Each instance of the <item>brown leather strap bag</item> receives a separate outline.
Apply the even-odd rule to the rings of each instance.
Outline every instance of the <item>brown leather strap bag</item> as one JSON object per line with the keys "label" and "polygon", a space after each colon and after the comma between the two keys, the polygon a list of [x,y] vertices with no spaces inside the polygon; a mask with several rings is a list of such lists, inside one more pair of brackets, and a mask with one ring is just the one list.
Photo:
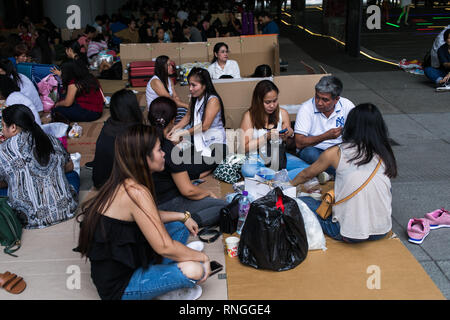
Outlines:
{"label": "brown leather strap bag", "polygon": [[332,207],[347,201],[353,197],[357,194],[370,182],[377,172],[382,163],[381,157],[376,167],[370,176],[363,185],[361,185],[358,189],[348,196],[342,199],[335,203],[335,194],[333,189],[325,193],[322,198],[322,202],[316,211],[319,216],[324,220],[328,218],[332,213]]}

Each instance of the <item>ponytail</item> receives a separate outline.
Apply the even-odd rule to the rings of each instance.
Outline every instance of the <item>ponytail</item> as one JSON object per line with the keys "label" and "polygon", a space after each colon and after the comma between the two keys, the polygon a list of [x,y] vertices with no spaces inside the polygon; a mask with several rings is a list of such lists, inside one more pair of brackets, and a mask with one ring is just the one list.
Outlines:
{"label": "ponytail", "polygon": [[149,107],[148,118],[151,126],[155,127],[158,131],[162,138],[163,131],[171,122],[176,116],[177,112],[177,106],[175,102],[171,99],[167,97],[158,97],[152,101]]}
{"label": "ponytail", "polygon": [[18,104],[9,107],[3,110],[2,115],[3,120],[8,127],[14,124],[26,132],[30,132],[32,137],[32,148],[34,145],[34,155],[39,164],[43,166],[47,165],[50,159],[50,155],[55,152],[50,139],[40,126],[35,122],[33,114],[29,108],[24,105]]}

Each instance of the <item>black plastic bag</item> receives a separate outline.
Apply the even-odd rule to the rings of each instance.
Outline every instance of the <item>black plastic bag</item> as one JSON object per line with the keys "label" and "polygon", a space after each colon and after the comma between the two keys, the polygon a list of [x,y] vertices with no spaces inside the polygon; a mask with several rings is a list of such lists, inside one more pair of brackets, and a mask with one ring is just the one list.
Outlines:
{"label": "black plastic bag", "polygon": [[252,203],[240,238],[238,253],[241,263],[251,266],[258,269],[265,269],[277,271],[284,271],[294,268],[298,265],[306,258],[308,251],[308,243],[303,219],[301,213],[295,200],[285,196],[280,188],[276,188],[265,196],[257,200]]}

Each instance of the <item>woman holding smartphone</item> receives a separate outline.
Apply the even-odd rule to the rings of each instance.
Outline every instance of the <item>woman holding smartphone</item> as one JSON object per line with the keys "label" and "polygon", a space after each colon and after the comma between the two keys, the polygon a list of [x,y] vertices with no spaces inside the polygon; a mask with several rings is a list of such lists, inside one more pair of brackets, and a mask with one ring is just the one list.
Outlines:
{"label": "woman holding smartphone", "polygon": [[[244,113],[241,123],[241,128],[243,132],[243,140],[241,143],[250,159],[242,167],[242,174],[246,177],[253,177],[260,167],[264,167],[266,162],[270,161],[267,150],[267,144],[271,143],[273,148],[275,144],[279,144],[294,136],[294,132],[291,126],[288,112],[280,107],[278,101],[279,90],[275,84],[269,80],[262,80],[256,86],[254,90],[250,109]],[[287,162],[286,169],[289,173],[291,179],[295,177],[307,164],[293,155],[286,153]]]}

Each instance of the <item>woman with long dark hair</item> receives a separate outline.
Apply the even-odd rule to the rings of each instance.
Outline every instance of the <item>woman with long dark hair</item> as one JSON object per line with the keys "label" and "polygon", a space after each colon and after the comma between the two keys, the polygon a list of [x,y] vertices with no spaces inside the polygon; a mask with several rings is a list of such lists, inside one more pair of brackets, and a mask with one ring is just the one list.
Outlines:
{"label": "woman with long dark hair", "polygon": [[170,77],[175,71],[169,57],[164,55],[157,57],[155,63],[155,74],[150,80],[147,85],[146,90],[147,110],[154,99],[158,97],[167,97],[172,99],[176,103],[178,108],[176,122],[180,120],[187,112],[188,104],[182,102],[179,98],[172,84]]}
{"label": "woman with long dark hair", "polygon": [[[226,154],[225,116],[223,103],[221,98],[214,87],[208,71],[206,69],[194,67],[190,72],[188,76],[189,89],[191,96],[190,106],[186,114],[174,127],[168,134],[168,138],[175,143],[179,142],[181,137],[190,139],[192,135],[193,146],[191,149],[191,155],[193,159],[204,158],[214,158],[214,161],[203,161],[197,165],[196,172],[213,171]],[[191,125],[189,129],[184,129],[187,125]],[[195,153],[199,154],[196,157]]]}
{"label": "woman with long dark hair", "polygon": [[[272,155],[278,154],[274,152],[274,148],[278,146],[280,152],[284,152],[286,157],[286,167],[282,169],[288,170],[289,176],[292,179],[303,169],[310,165],[280,148],[279,147],[294,135],[288,113],[285,109],[280,108],[278,100],[279,94],[279,89],[271,80],[262,80],[255,87],[252,98],[251,107],[244,114],[241,123],[241,128],[243,132],[243,139],[242,144],[250,159],[242,166],[242,173],[244,177],[252,177],[256,174],[258,169],[265,166],[265,164],[274,163]],[[269,143],[272,151],[270,156],[268,152]]]}
{"label": "woman with long dark hair", "polygon": [[[74,60],[81,62],[87,67],[89,64],[86,53],[82,53],[81,50],[81,46],[77,40],[68,40],[63,43],[64,47],[65,47],[65,51],[67,58],[69,61]],[[52,68],[50,71],[54,74],[59,76],[60,77],[62,76],[62,72],[56,68]]]}
{"label": "woman with long dark hair", "polygon": [[70,121],[88,122],[97,120],[102,116],[104,101],[100,85],[97,79],[92,75],[84,64],[78,60],[70,60],[62,65],[61,70],[61,74],[63,87],[66,92],[65,98],[57,102],[52,110],[52,118],[57,114]]}
{"label": "woman with long dark hair", "polygon": [[14,83],[20,88],[20,92],[31,100],[33,104],[38,112],[43,111],[43,105],[38,92],[35,86],[31,80],[26,76],[17,72],[12,62],[8,59],[5,58],[0,60],[0,75],[5,75],[13,79]]}
{"label": "woman with long dark hair", "polygon": [[165,157],[155,128],[140,124],[128,128],[126,132],[118,136],[115,143],[115,153],[113,169],[111,175],[96,196],[84,203],[80,216],[82,220],[77,251],[91,260],[91,276],[101,298],[106,299],[140,300],[152,299],[181,288],[189,288],[183,296],[179,295],[178,299],[197,299],[202,290],[198,285],[204,282],[210,274],[209,256],[185,246],[190,232],[195,235],[199,228],[189,213],[169,212],[158,211],[155,202],[155,191],[152,174],[164,170]]}
{"label": "woman with long dark hair", "polygon": [[110,176],[112,170],[114,159],[114,145],[116,137],[123,132],[129,127],[138,123],[143,123],[143,116],[136,96],[131,90],[123,89],[114,93],[111,98],[110,107],[111,116],[107,120],[104,125],[97,140],[94,160],[91,164],[93,171],[92,177],[95,188],[100,188]]}
{"label": "woman with long dark hair", "polygon": [[77,194],[79,186],[79,175],[73,171],[73,164],[69,154],[58,139],[52,136],[48,136],[35,121],[32,112],[25,105],[12,105],[2,111],[3,136],[8,139],[0,145],[0,179],[3,188],[8,187],[0,191],[1,195],[9,197],[8,202],[12,208],[18,211],[20,219],[26,228],[30,229],[47,227],[74,217],[78,205]]}
{"label": "woman with long dark hair", "polygon": [[[353,197],[348,200],[333,207],[332,215],[326,220],[319,218],[324,232],[334,239],[349,242],[358,242],[383,238],[391,229],[392,225],[391,216],[392,209],[391,178],[397,177],[397,166],[395,156],[389,143],[387,127],[380,112],[376,106],[367,102],[357,106],[351,110],[343,129],[342,144],[329,148],[322,153],[317,161],[308,168],[299,173],[297,177],[290,183],[294,185],[302,184],[326,170],[330,165],[336,169],[336,176],[334,188],[336,202],[350,195],[366,182],[373,172],[377,172],[366,186]],[[301,198],[315,213],[321,202],[307,197]],[[375,171],[379,162],[380,168]]]}
{"label": "woman with long dark hair", "polygon": [[211,64],[208,68],[209,74],[210,72],[211,79],[219,79],[224,76],[230,76],[233,78],[241,78],[239,66],[237,62],[228,58],[229,48],[227,44],[222,42],[220,42],[215,45],[213,50],[214,54],[214,57]]}
{"label": "woman with long dark hair", "polygon": [[21,92],[19,87],[12,78],[6,75],[0,75],[0,94],[5,100],[5,106],[11,106],[17,104],[26,105],[24,106],[28,107],[34,116],[34,120],[40,125],[42,124],[39,114],[36,107],[32,101],[26,96]]}
{"label": "woman with long dark hair", "polygon": [[187,211],[192,212],[193,219],[201,226],[210,226],[218,224],[220,211],[226,204],[225,200],[218,199],[216,195],[210,191],[192,184],[191,180],[201,178],[206,174],[197,174],[193,176],[196,171],[195,164],[178,164],[172,155],[173,149],[176,148],[166,137],[174,125],[176,113],[176,105],[171,99],[164,97],[159,97],[152,102],[148,117],[150,124],[159,130],[162,149],[166,153],[165,162],[165,169],[160,172],[155,172],[153,175],[154,183],[159,186],[156,190],[156,198],[159,210],[168,210],[175,207],[179,211]]}

